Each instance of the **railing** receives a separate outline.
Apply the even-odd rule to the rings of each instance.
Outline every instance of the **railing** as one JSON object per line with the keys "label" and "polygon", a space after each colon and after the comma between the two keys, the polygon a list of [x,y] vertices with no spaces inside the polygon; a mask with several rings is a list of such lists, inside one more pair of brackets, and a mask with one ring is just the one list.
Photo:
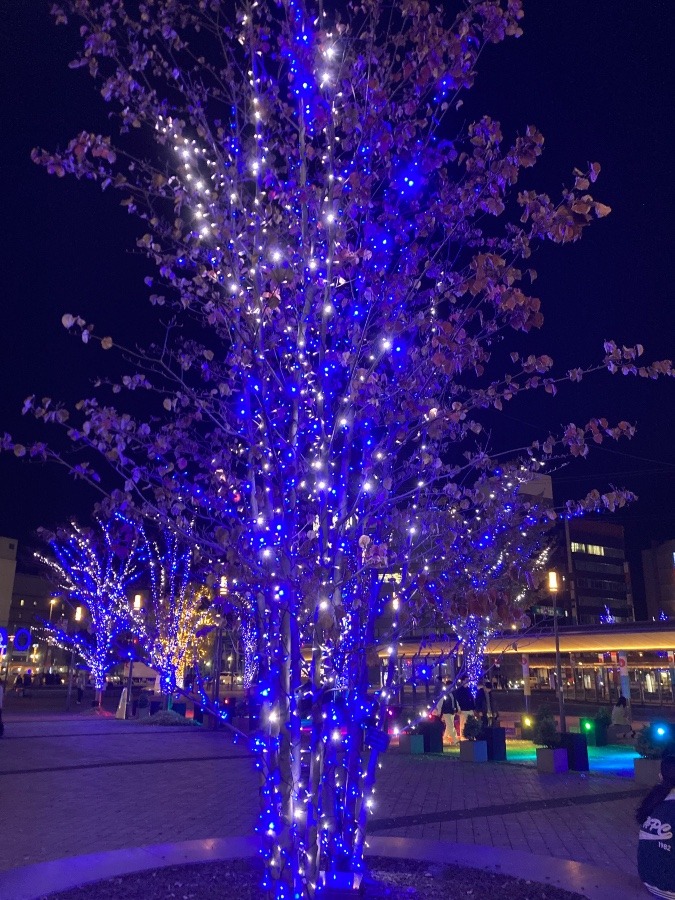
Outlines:
{"label": "railing", "polygon": [[[631,682],[630,693],[630,699],[632,703],[644,706],[670,706],[675,704],[675,698],[672,687],[659,683],[656,691],[648,691],[645,686],[644,681]],[[596,684],[591,689],[581,685],[565,685],[564,694],[565,700],[596,703],[614,703],[617,698],[617,691],[615,687],[606,684],[600,685]]]}

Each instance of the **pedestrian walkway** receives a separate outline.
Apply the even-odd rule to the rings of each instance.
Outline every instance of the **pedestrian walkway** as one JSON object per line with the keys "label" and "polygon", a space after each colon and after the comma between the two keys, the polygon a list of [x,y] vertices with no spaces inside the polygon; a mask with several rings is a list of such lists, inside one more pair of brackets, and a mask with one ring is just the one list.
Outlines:
{"label": "pedestrian walkway", "polygon": [[[5,819],[0,847],[0,871],[72,856],[165,843],[251,835],[255,823],[258,782],[245,746],[231,742],[226,732],[197,728],[160,728],[84,714],[23,720],[19,715],[8,718],[5,738],[0,743],[0,791]],[[441,756],[407,756],[394,750],[385,756],[369,830],[374,838],[409,838],[482,846],[486,864],[500,851],[532,854],[599,866],[635,877],[636,826],[632,815],[643,791],[628,778],[580,773],[544,776],[530,767],[500,763],[472,764]]]}
{"label": "pedestrian walkway", "polygon": [[3,839],[0,843],[0,870],[67,856],[180,840],[252,833],[258,785],[246,748],[227,739],[224,732],[199,729],[143,726],[130,722],[83,715],[24,722],[20,717],[6,718],[6,733],[0,744],[0,794],[3,811]]}
{"label": "pedestrian walkway", "polygon": [[541,775],[533,768],[505,763],[463,764],[456,759],[437,756],[409,756],[392,752],[385,760],[381,777],[376,790],[376,803],[370,823],[371,832],[384,835],[494,846],[606,866],[634,875],[637,834],[634,811],[645,790],[626,778],[573,772],[556,775]]}

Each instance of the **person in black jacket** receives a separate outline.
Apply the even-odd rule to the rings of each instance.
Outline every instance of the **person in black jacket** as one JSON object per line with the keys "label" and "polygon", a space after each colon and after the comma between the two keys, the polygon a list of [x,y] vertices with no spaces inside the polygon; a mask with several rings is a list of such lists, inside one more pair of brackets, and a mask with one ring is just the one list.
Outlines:
{"label": "person in black jacket", "polygon": [[636,813],[636,818],[640,826],[638,849],[638,871],[641,879],[649,892],[659,897],[675,899],[675,852],[673,848],[673,828],[675,824],[675,755],[665,755],[661,761],[661,780],[644,799]]}
{"label": "person in black jacket", "polygon": [[469,714],[473,713],[475,706],[475,698],[470,689],[468,677],[464,675],[460,680],[459,684],[454,693],[459,708],[460,724],[459,733],[460,731],[460,741],[464,736],[464,727]]}
{"label": "person in black jacket", "polygon": [[480,712],[483,728],[496,723],[495,722],[498,718],[498,713],[495,700],[489,680],[483,681],[476,697],[476,703],[475,707],[476,711]]}

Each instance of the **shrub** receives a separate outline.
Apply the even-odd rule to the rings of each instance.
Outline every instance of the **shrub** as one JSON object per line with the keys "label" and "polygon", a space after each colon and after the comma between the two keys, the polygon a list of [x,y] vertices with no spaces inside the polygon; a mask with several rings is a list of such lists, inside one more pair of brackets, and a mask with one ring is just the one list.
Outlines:
{"label": "shrub", "polygon": [[560,736],[557,731],[556,723],[550,708],[545,705],[539,709],[535,715],[535,720],[533,730],[533,742],[538,745],[550,748],[557,748],[560,744]]}
{"label": "shrub", "polygon": [[415,724],[407,726],[403,731],[408,734],[426,736],[433,733],[438,730],[442,733],[445,731],[445,722],[438,716],[432,716],[423,718]]}
{"label": "shrub", "polygon": [[[659,726],[654,724],[650,724],[643,727],[638,736],[636,742],[636,750],[643,757],[650,759],[661,759],[665,752],[671,753],[675,753],[675,746],[668,726]],[[665,728],[665,733],[660,735],[657,731],[657,728]]]}
{"label": "shrub", "polygon": [[445,731],[445,724],[441,717],[435,716],[430,716],[422,719],[411,731],[411,733],[415,733],[422,734],[436,730]]}
{"label": "shrub", "polygon": [[482,724],[475,716],[471,715],[467,717],[462,734],[465,739],[473,741],[478,738],[482,730]]}
{"label": "shrub", "polygon": [[596,724],[605,725],[611,724],[611,713],[607,707],[600,707],[597,711],[595,715],[595,720]]}
{"label": "shrub", "polygon": [[164,726],[191,726],[200,724],[192,719],[187,719],[172,710],[162,710],[144,720],[146,724]]}

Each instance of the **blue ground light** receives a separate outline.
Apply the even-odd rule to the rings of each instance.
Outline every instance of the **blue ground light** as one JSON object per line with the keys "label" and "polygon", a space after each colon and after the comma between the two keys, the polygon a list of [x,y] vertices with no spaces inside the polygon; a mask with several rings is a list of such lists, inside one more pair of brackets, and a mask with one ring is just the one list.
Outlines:
{"label": "blue ground light", "polygon": [[[632,745],[610,745],[603,747],[588,747],[590,772],[601,775],[609,775],[632,778],[634,774],[633,760],[639,756]],[[529,741],[517,740],[507,740],[507,763],[526,765],[534,767],[536,763],[536,746]],[[458,747],[445,747],[444,755],[458,757],[460,753]]]}

